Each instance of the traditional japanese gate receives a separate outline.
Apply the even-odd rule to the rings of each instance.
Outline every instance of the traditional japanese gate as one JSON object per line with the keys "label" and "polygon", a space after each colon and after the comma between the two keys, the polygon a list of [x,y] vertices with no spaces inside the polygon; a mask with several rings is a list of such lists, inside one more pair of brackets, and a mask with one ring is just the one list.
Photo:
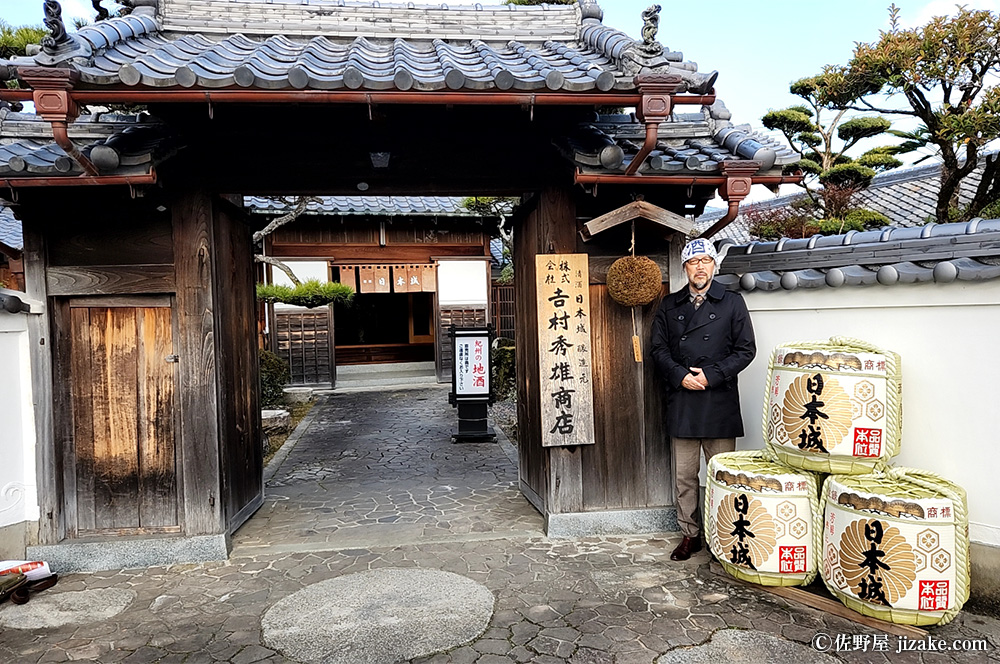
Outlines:
{"label": "traditional japanese gate", "polygon": [[[715,73],[704,74],[654,41],[655,25],[642,44],[601,23],[601,9],[591,0],[572,6],[463,10],[454,14],[490,42],[462,42],[437,9],[325,7],[313,17],[314,3],[281,6],[302,19],[296,35],[343,33],[345,61],[328,65],[312,51],[316,41],[195,38],[190,59],[182,64],[169,42],[193,20],[186,2],[136,8],[134,15],[58,35],[30,65],[3,66],[32,89],[0,90],[0,98],[32,100],[62,151],[26,147],[54,160],[46,178],[32,173],[0,177],[0,186],[17,189],[24,224],[27,292],[47,304],[51,315],[30,322],[41,508],[40,542],[54,546],[90,531],[176,528],[179,537],[149,546],[173,548],[161,560],[225,555],[229,535],[261,504],[263,483],[258,400],[253,254],[244,211],[231,203],[245,194],[474,194],[523,195],[514,239],[521,489],[546,517],[550,535],[660,530],[672,526],[669,453],[664,435],[661,393],[649,356],[648,329],[657,303],[633,311],[610,301],[604,281],[609,265],[630,248],[626,226],[586,229],[584,223],[641,198],[679,215],[699,213],[718,187],[730,203],[729,221],[753,182],[776,184],[797,178],[781,176],[782,157],[765,139],[733,124],[712,91]],[[575,254],[587,263],[592,349],[593,436],[570,445],[556,443],[542,430],[536,255]],[[109,122],[112,137],[76,134],[87,145],[82,153],[66,132],[81,103],[145,102],[161,122]],[[679,276],[680,234],[639,223],[634,242],[665,269],[664,293]],[[383,47],[355,37],[361,33],[396,39],[401,16],[457,43]],[[219,2],[218,31],[258,29],[228,12],[241,3]],[[86,388],[86,365],[101,367],[109,345],[122,355]],[[282,104],[282,120],[265,128],[275,139],[257,143],[269,104]],[[117,411],[88,424],[87,409],[106,394]],[[596,106],[635,106],[639,117],[594,115]],[[636,331],[642,340],[638,358],[631,340]],[[155,516],[143,513],[149,504],[160,505]],[[354,65],[377,61],[378,71]],[[674,113],[684,103],[698,112]],[[8,170],[28,164],[11,159]]]}

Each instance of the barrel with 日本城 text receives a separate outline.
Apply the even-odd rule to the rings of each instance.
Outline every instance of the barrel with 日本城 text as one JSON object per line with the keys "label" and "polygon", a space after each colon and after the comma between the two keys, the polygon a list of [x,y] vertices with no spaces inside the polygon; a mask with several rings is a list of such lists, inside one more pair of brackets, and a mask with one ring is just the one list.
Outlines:
{"label": "barrel with \u65e5\u672c\u57ce text", "polygon": [[821,543],[822,515],[818,499],[819,479],[815,474],[785,466],[772,460],[766,451],[758,450],[717,454],[709,461],[704,510],[705,531],[710,550],[730,575],[743,580],[770,586],[808,585],[817,575]]}
{"label": "barrel with \u65e5\u672c\u57ce text", "polygon": [[821,575],[830,592],[848,607],[862,614],[897,623],[921,626],[947,623],[955,617],[969,597],[969,549],[966,493],[958,486],[930,472],[903,468],[891,468],[871,475],[830,475],[823,486],[824,510],[822,568]]}
{"label": "barrel with \u65e5\u672c\u57ce text", "polygon": [[886,464],[899,450],[901,431],[901,362],[898,354],[858,340],[835,337],[826,342],[798,342],[781,345],[774,350],[771,359],[763,426],[766,444],[776,458],[787,465],[816,472],[846,474],[866,474]]}

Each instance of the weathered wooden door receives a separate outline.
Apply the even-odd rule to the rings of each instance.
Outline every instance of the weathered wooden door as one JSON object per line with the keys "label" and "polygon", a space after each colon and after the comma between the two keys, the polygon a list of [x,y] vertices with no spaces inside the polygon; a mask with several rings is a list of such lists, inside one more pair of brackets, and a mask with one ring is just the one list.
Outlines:
{"label": "weathered wooden door", "polygon": [[175,364],[170,298],[157,298],[128,300],[95,298],[70,302],[71,334],[71,396],[76,483],[75,494],[76,530],[78,535],[113,531],[123,533],[179,531],[175,431]]}

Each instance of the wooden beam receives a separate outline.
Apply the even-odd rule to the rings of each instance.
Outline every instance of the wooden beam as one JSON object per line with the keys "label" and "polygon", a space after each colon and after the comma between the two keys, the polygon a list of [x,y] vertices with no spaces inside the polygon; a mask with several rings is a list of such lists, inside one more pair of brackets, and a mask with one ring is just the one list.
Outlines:
{"label": "wooden beam", "polygon": [[719,563],[713,560],[710,567],[716,575],[725,576],[727,580],[769,593],[823,612],[837,616],[879,631],[905,637],[912,640],[923,640],[927,638],[927,631],[914,626],[892,623],[855,612],[837,600],[795,586],[764,586],[744,581],[728,575]]}
{"label": "wooden beam", "polygon": [[693,231],[695,225],[692,221],[674,213],[645,201],[635,201],[617,209],[593,219],[586,223],[580,233],[584,241],[588,241],[595,235],[610,228],[639,219],[648,220],[669,230],[681,233],[686,236]]}
{"label": "wooden beam", "polygon": [[472,256],[483,256],[483,246],[479,244],[469,244],[453,245],[433,243],[405,245],[390,245],[385,248],[371,245],[319,244],[300,245],[275,243],[271,249],[271,255],[278,258],[325,258],[342,262],[363,263],[367,262],[391,264],[399,262],[406,263],[425,263],[430,261],[432,256],[441,256],[446,255],[463,257]]}
{"label": "wooden beam", "polygon": [[174,291],[174,265],[129,265],[127,266],[93,266],[49,267],[46,272],[48,292],[52,296],[76,296],[137,294],[154,293],[168,293]]}

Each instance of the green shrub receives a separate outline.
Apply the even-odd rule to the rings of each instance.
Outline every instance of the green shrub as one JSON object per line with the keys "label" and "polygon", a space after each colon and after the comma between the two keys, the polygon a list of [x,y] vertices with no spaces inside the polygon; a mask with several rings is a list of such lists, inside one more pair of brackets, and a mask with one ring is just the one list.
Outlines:
{"label": "green shrub", "polygon": [[873,210],[860,208],[852,210],[845,216],[845,220],[849,223],[854,224],[859,224],[864,229],[869,229],[882,227],[890,225],[891,221],[886,215]]}
{"label": "green shrub", "polygon": [[287,363],[275,354],[262,348],[259,352],[259,374],[261,406],[266,407],[281,405],[284,396],[283,387],[290,381],[290,371]]}
{"label": "green shrub", "polygon": [[863,224],[858,221],[851,221],[847,219],[829,218],[831,219],[824,219],[819,221],[819,233],[823,235],[836,235],[846,233],[852,230],[859,231],[865,230]]}
{"label": "green shrub", "polygon": [[825,185],[830,185],[845,188],[863,188],[868,186],[876,173],[870,168],[854,163],[848,163],[835,166],[829,169],[820,175],[820,181]]}
{"label": "green shrub", "polygon": [[838,137],[845,141],[854,141],[875,136],[884,133],[891,127],[891,123],[888,119],[880,117],[858,117],[846,121],[840,124],[837,130]]}
{"label": "green shrub", "polygon": [[855,162],[861,165],[872,169],[878,172],[882,172],[894,169],[902,166],[902,161],[889,154],[882,152],[869,151],[859,157]]}
{"label": "green shrub", "polygon": [[503,400],[516,393],[516,366],[514,341],[508,338],[498,337],[494,343],[492,356],[494,387],[494,395],[497,400]]}
{"label": "green shrub", "polygon": [[333,282],[321,282],[316,279],[310,279],[296,286],[291,286],[272,284],[257,284],[256,289],[257,298],[269,302],[277,302],[310,308],[322,306],[332,303],[348,303],[353,299],[354,291],[348,286]]}

